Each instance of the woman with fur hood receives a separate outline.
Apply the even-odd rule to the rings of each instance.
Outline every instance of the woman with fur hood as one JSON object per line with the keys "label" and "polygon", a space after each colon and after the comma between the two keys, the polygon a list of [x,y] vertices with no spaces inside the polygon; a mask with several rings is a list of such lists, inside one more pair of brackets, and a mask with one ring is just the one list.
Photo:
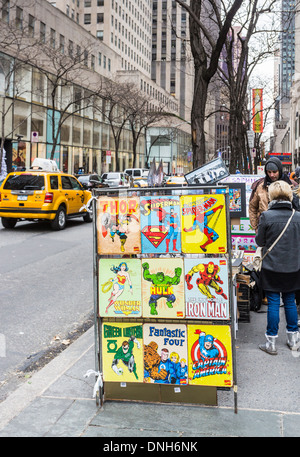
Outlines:
{"label": "woman with fur hood", "polygon": [[[269,185],[273,182],[280,180],[284,181],[292,187],[292,183],[287,175],[283,173],[282,164],[280,160],[275,157],[271,157],[266,163],[265,168],[265,172],[266,176],[261,178],[252,184],[252,188],[251,186],[252,191],[249,202],[249,215],[250,223],[253,229],[257,232],[258,225],[260,216],[262,212],[267,210],[269,202],[268,189]],[[292,203],[295,210],[300,211],[299,197],[294,194]]]}

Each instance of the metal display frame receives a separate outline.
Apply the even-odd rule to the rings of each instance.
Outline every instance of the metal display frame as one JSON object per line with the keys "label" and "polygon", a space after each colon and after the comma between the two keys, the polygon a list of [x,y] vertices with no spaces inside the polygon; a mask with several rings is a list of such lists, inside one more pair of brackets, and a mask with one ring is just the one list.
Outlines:
{"label": "metal display frame", "polygon": [[[225,184],[221,186],[203,186],[127,188],[107,188],[93,189],[92,195],[93,225],[93,285],[94,307],[95,361],[97,379],[96,404],[102,407],[105,400],[121,400],[140,401],[156,403],[178,403],[217,406],[217,390],[233,390],[234,396],[234,410],[237,414],[237,376],[236,357],[235,336],[236,310],[234,306],[232,275],[231,230],[231,222],[229,208],[229,187]],[[116,322],[123,318],[99,317],[99,261],[103,255],[98,253],[97,222],[97,198],[101,196],[114,197],[145,197],[154,195],[158,197],[163,196],[201,195],[214,194],[210,190],[225,188],[226,228],[227,252],[221,256],[227,259],[228,270],[229,320],[216,320],[180,318],[172,319],[138,317],[130,318],[130,322],[143,324],[148,323],[170,323],[197,325],[225,325],[230,327],[232,363],[232,387],[222,387],[194,385],[187,384],[181,387],[180,394],[174,392],[175,384],[156,384],[136,382],[128,383],[125,389],[117,382],[106,382],[103,378],[103,362],[101,346],[102,336],[102,324],[106,322]],[[181,258],[185,259],[185,254],[181,252]],[[132,257],[143,256],[145,254],[137,254]],[[154,254],[154,258],[159,258],[160,254]],[[205,254],[205,258],[210,258],[210,254]]]}

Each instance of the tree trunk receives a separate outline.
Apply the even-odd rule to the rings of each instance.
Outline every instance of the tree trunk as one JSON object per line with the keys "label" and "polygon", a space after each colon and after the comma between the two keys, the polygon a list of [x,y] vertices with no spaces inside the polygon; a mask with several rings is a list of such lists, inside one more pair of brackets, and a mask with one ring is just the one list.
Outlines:
{"label": "tree trunk", "polygon": [[205,121],[205,111],[207,99],[208,83],[204,79],[201,74],[201,70],[196,68],[195,69],[195,73],[194,96],[191,115],[192,137],[193,165],[194,168],[197,168],[205,164],[206,160],[206,154],[205,131],[204,127]]}

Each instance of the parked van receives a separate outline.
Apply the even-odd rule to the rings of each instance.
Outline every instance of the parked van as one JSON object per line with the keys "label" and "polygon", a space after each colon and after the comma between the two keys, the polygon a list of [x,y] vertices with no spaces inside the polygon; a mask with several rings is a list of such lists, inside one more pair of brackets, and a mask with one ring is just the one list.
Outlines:
{"label": "parked van", "polygon": [[128,168],[130,169],[125,169],[124,173],[129,174],[127,175],[132,176],[133,179],[137,178],[141,178],[142,177],[147,178],[149,171],[148,169],[144,168]]}

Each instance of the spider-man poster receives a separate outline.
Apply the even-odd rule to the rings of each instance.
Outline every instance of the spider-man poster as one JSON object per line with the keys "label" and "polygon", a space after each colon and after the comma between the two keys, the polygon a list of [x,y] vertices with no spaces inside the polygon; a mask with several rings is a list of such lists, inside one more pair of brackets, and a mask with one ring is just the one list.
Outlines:
{"label": "spider-man poster", "polygon": [[232,358],[231,335],[230,326],[216,325],[204,325],[188,325],[188,368],[189,384],[194,385],[200,385],[230,387],[233,385],[233,371]]}
{"label": "spider-man poster", "polygon": [[182,253],[222,254],[227,252],[226,219],[225,196],[216,194],[217,195],[192,195],[180,197],[181,209],[182,245]]}
{"label": "spider-man poster", "polygon": [[141,223],[141,237],[142,253],[181,253],[180,216],[179,197],[173,196],[164,196],[162,197],[145,197],[140,199]]}
{"label": "spider-man poster", "polygon": [[214,258],[185,259],[184,263],[185,277],[185,293],[186,315],[187,318],[197,319],[226,320],[230,319],[229,305],[228,270],[227,262],[226,258]]}

